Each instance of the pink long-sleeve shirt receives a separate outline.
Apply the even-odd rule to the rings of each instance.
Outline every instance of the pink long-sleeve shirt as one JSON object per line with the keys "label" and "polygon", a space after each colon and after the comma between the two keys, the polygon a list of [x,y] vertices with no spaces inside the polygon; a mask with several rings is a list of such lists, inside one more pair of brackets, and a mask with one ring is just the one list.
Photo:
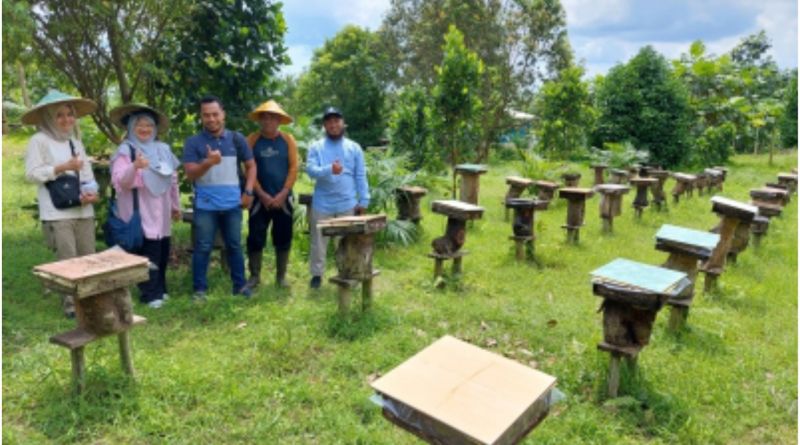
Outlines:
{"label": "pink long-sleeve shirt", "polygon": [[181,211],[177,178],[177,172],[173,173],[171,187],[161,195],[154,195],[144,186],[141,170],[136,169],[128,156],[121,154],[112,162],[112,182],[117,194],[117,206],[120,218],[127,221],[133,215],[133,188],[138,189],[139,209],[145,238],[157,240],[171,235],[171,214],[172,210]]}

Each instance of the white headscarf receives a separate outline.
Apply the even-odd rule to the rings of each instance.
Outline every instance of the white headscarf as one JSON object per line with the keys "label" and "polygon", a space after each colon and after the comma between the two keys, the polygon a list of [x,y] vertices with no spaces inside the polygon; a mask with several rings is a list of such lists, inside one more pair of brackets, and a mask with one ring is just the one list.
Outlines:
{"label": "white headscarf", "polygon": [[[167,144],[155,139],[158,130],[156,121],[149,111],[130,114],[127,124],[127,133],[126,138],[112,158],[112,162],[118,155],[124,155],[130,157],[130,149],[131,145],[146,158],[149,162],[149,167],[143,171],[142,177],[144,184],[153,195],[160,195],[164,193],[170,188],[173,174],[179,163]],[[139,139],[135,131],[136,123],[141,119],[145,119],[154,125],[154,132],[148,140]],[[135,158],[130,161],[135,162]]]}
{"label": "white headscarf", "polygon": [[41,118],[37,128],[55,140],[65,142],[72,138],[80,141],[80,134],[77,121],[77,119],[71,131],[65,132],[60,129],[56,123],[56,117],[59,109],[63,106],[67,106],[72,112],[74,116],[77,116],[77,112],[73,105],[69,103],[65,104],[61,103],[62,104],[55,104],[45,107],[39,111]]}

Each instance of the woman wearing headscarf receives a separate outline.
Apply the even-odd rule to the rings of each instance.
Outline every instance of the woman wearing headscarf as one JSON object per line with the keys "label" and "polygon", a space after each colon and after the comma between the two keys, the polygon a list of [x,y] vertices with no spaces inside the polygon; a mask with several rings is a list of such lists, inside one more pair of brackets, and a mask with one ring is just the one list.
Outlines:
{"label": "woman wearing headscarf", "polygon": [[[29,141],[25,162],[26,179],[38,185],[37,195],[39,216],[47,245],[55,251],[59,260],[95,253],[95,225],[93,203],[98,201],[97,186],[77,125],[77,119],[94,111],[97,105],[91,100],[74,97],[58,91],[52,90],[31,109],[22,116],[22,123],[36,126],[38,130]],[[81,186],[79,203],[72,207],[56,209],[46,184],[62,175],[78,175]],[[75,316],[73,295],[62,295],[62,308],[68,319]]]}
{"label": "woman wearing headscarf", "polygon": [[109,113],[112,121],[126,129],[126,138],[120,145],[111,160],[112,183],[117,194],[117,208],[121,219],[129,220],[133,214],[135,189],[137,193],[138,205],[144,237],[143,245],[137,253],[148,258],[152,264],[148,281],[139,284],[140,301],[152,308],[160,308],[168,297],[166,282],[166,270],[170,253],[171,219],[178,220],[181,216],[181,210],[177,179],[177,169],[179,162],[166,143],[157,140],[157,135],[164,133],[168,127],[168,120],[162,112],[148,106],[132,104],[116,108]]}

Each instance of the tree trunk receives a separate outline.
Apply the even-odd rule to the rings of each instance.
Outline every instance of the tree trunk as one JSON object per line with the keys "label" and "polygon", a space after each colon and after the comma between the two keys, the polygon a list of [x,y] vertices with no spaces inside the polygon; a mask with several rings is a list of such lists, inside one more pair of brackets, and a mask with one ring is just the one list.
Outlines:
{"label": "tree trunk", "polygon": [[20,62],[17,62],[17,75],[22,97],[23,103],[26,108],[31,108],[32,104],[29,95],[27,87],[26,76],[24,65]]}
{"label": "tree trunk", "polygon": [[111,50],[113,68],[115,72],[118,83],[121,99],[123,103],[128,103],[132,101],[132,93],[123,64],[123,58],[119,46],[119,39],[123,38],[118,28],[118,24],[115,17],[109,18],[107,31],[109,39],[109,46]]}

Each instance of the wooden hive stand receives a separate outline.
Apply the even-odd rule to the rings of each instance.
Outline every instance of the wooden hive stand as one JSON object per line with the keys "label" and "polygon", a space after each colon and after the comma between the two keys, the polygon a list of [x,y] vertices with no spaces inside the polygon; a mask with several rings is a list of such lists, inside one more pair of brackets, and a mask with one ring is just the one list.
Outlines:
{"label": "wooden hive stand", "polygon": [[609,167],[605,164],[595,164],[590,166],[594,172],[594,185],[597,186],[605,183],[604,172]]}
{"label": "wooden hive stand", "polygon": [[506,209],[510,208],[514,210],[514,218],[512,226],[513,235],[509,238],[515,242],[516,259],[520,261],[525,259],[527,250],[528,257],[533,258],[534,254],[534,245],[535,237],[534,226],[535,210],[546,210],[550,201],[541,201],[534,199],[516,198],[506,199]]}
{"label": "wooden hive stand", "polygon": [[[753,219],[751,226],[751,232],[753,236],[754,246],[755,249],[759,249],[761,245],[761,241],[763,237],[767,234],[769,226],[770,221],[768,217],[759,215]],[[759,208],[759,212],[761,211]]]}
{"label": "wooden hive stand", "polygon": [[766,187],[758,189],[751,189],[749,193],[751,198],[751,204],[759,208],[759,215],[769,218],[779,216],[782,212],[782,208],[785,204],[785,197],[788,196],[788,192],[784,190]]}
{"label": "wooden hive stand", "polygon": [[77,393],[81,393],[85,388],[85,380],[84,347],[91,342],[113,334],[117,334],[122,368],[129,375],[134,376],[134,369],[130,346],[129,330],[136,325],[144,323],[146,319],[133,314],[131,298],[127,287],[148,280],[149,274],[147,258],[130,254],[121,249],[113,248],[102,252],[41,265],[34,267],[33,272],[42,282],[45,287],[54,291],[74,296],[76,300],[76,312],[77,328],[51,337],[49,342],[70,349],[72,367],[73,385]]}
{"label": "wooden hive stand", "polygon": [[518,198],[529,188],[535,184],[533,180],[521,177],[513,176],[506,177],[506,183],[509,187],[504,198],[504,205],[505,209],[504,220],[508,222],[509,216],[509,208],[506,204],[508,200]]}
{"label": "wooden hive stand", "polygon": [[443,261],[452,259],[452,273],[455,277],[462,273],[462,257],[468,253],[460,249],[465,244],[466,234],[466,221],[480,219],[484,211],[482,207],[459,201],[451,200],[437,200],[432,202],[432,212],[447,216],[447,223],[445,235],[434,239],[431,244],[434,251],[427,255],[435,260],[434,273],[434,282],[438,285],[443,285]]}
{"label": "wooden hive stand", "polygon": [[310,226],[312,207],[312,202],[313,194],[308,194],[302,193],[298,195],[298,200],[299,204],[304,205],[306,210],[305,215],[306,225],[304,231],[306,234],[310,234]]}
{"label": "wooden hive stand", "polygon": [[655,205],[656,209],[660,211],[666,207],[667,201],[664,189],[664,184],[671,174],[667,171],[659,169],[651,170],[648,176],[657,179],[657,183],[654,184],[651,189],[653,197],[653,204]]}
{"label": "wooden hive stand", "polygon": [[729,169],[727,167],[721,166],[714,166],[712,168],[721,172],[722,174],[722,178],[723,184],[725,180],[726,180]]}
{"label": "wooden hive stand", "polygon": [[710,182],[708,176],[705,172],[699,172],[695,174],[694,188],[698,191],[698,196],[703,196],[706,188],[710,188]]}
{"label": "wooden hive stand", "polygon": [[380,273],[372,267],[372,263],[374,247],[374,235],[386,227],[386,215],[378,215],[348,216],[319,221],[318,226],[323,236],[332,236],[341,237],[335,254],[338,276],[328,279],[338,287],[338,301],[340,314],[345,315],[349,314],[351,299],[350,290],[360,284],[362,288],[362,310],[368,310],[372,302],[372,279]]}
{"label": "wooden hive stand", "polygon": [[783,185],[792,193],[797,192],[798,179],[798,175],[795,173],[779,173],[777,176],[779,184]]}
{"label": "wooden hive stand", "polygon": [[638,354],[649,342],[653,324],[657,313],[669,299],[682,294],[690,283],[685,273],[619,258],[591,272],[593,291],[595,295],[602,298],[604,340],[598,344],[598,349],[611,353],[608,378],[608,395],[612,398],[617,397],[620,377],[619,371],[621,358],[625,358],[631,368],[635,368]]}
{"label": "wooden hive stand", "polygon": [[398,210],[398,220],[409,220],[418,225],[422,218],[420,208],[420,200],[427,194],[428,190],[422,187],[414,186],[404,186],[395,189],[395,197]]}
{"label": "wooden hive stand", "polygon": [[461,176],[459,200],[465,202],[476,205],[478,205],[479,200],[480,180],[480,175],[484,174],[488,171],[486,166],[475,164],[460,164],[455,166],[455,173]]}
{"label": "wooden hive stand", "polygon": [[613,184],[627,184],[629,180],[629,174],[627,170],[619,169],[611,169],[610,172],[611,177],[609,182]]}
{"label": "wooden hive stand", "polygon": [[560,185],[556,183],[549,181],[541,180],[537,180],[533,182],[537,189],[537,198],[542,201],[552,201],[555,195],[555,191],[559,189]]}
{"label": "wooden hive stand", "polygon": [[[758,208],[750,205],[715,195],[711,200],[712,204],[712,211],[720,216],[720,222],[718,226],[718,232],[720,236],[720,240],[709,258],[700,269],[706,274],[705,279],[704,292],[710,292],[716,291],[718,278],[724,270],[725,261],[735,241],[738,249],[743,249],[749,236],[749,228],[752,221],[758,213]],[[747,235],[737,230],[740,225],[748,227]]]}
{"label": "wooden hive stand", "polygon": [[634,178],[630,180],[630,184],[636,187],[636,195],[633,204],[635,211],[636,218],[640,220],[644,209],[649,206],[648,195],[649,190],[658,183],[658,179],[647,177],[640,177],[638,178]]}
{"label": "wooden hive stand", "polygon": [[564,188],[559,191],[559,198],[568,200],[567,219],[566,224],[561,227],[567,229],[567,242],[579,243],[579,234],[580,228],[584,225],[585,203],[587,199],[594,195],[594,191],[590,189],[580,188]]}
{"label": "wooden hive stand", "polygon": [[656,249],[670,254],[662,267],[685,273],[690,283],[682,294],[672,297],[666,302],[672,307],[669,322],[669,330],[678,331],[685,325],[690,306],[693,300],[695,284],[698,271],[698,261],[707,261],[712,251],[719,242],[719,235],[697,230],[664,224],[656,234]]}
{"label": "wooden hive stand", "polygon": [[716,168],[707,168],[703,171],[707,179],[707,187],[710,192],[714,191],[721,192],[723,189],[724,177],[725,177],[724,173],[720,170]]}
{"label": "wooden hive stand", "polygon": [[791,200],[791,193],[787,185],[776,183],[778,182],[772,183],[767,182],[769,183],[765,183],[766,188],[782,190],[786,193],[784,199],[784,205],[788,204]]}
{"label": "wooden hive stand", "polygon": [[690,192],[696,179],[697,176],[683,173],[673,173],[672,176],[675,179],[676,183],[671,192],[672,196],[673,194],[674,203],[678,203],[681,195],[685,195],[690,196]]}
{"label": "wooden hive stand", "polygon": [[564,182],[564,186],[568,188],[573,188],[578,187],[580,182],[581,174],[576,172],[568,172],[561,175],[561,177]]}
{"label": "wooden hive stand", "polygon": [[603,222],[603,232],[608,233],[613,233],[613,218],[622,214],[622,204],[623,196],[629,192],[630,187],[619,184],[602,184],[595,187],[595,191],[601,195],[600,204],[600,216]]}
{"label": "wooden hive stand", "polygon": [[626,168],[629,174],[629,179],[633,179],[639,177],[639,173],[641,166],[642,165],[636,164],[632,164]]}

